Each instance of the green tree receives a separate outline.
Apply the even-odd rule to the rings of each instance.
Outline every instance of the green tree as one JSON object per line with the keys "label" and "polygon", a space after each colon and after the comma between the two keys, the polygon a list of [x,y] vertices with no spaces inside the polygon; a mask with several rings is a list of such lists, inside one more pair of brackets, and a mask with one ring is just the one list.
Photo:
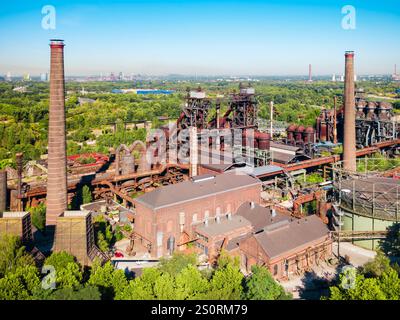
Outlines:
{"label": "green tree", "polygon": [[56,275],[56,288],[70,288],[74,289],[79,287],[83,277],[80,265],[76,262],[75,257],[70,254],[66,252],[62,251],[63,252],[54,252],[45,260],[44,265],[51,266],[55,267]]}
{"label": "green tree", "polygon": [[328,299],[333,300],[400,300],[400,281],[398,271],[388,265],[388,261],[379,256],[373,262],[361,269],[361,272],[365,272],[365,275],[359,272],[355,269],[350,269],[340,275],[338,284],[330,288],[330,294]]}
{"label": "green tree", "polygon": [[92,196],[90,188],[86,185],[84,185],[82,189],[82,196],[83,204],[91,203],[92,201]]}
{"label": "green tree", "polygon": [[[330,293],[329,300],[385,300],[385,295],[382,291],[376,278],[368,278],[366,279],[363,275],[357,274],[354,281],[354,285],[347,288],[341,285],[335,286],[330,288]],[[346,280],[342,279],[346,276],[342,274],[340,277],[341,282]]]}
{"label": "green tree", "polygon": [[8,235],[2,235],[0,238],[0,277],[4,277],[6,275],[15,271],[19,267],[34,266],[34,261],[32,256],[27,253],[19,237]]}
{"label": "green tree", "polygon": [[121,291],[116,293],[116,300],[152,300],[156,299],[156,294],[154,289],[156,281],[161,277],[161,271],[156,268],[145,268],[141,276],[129,281],[128,285]]}
{"label": "green tree", "polygon": [[53,291],[46,299],[49,300],[101,300],[101,294],[98,287],[94,286],[80,286],[74,289],[72,288],[64,288]]}
{"label": "green tree", "polygon": [[381,249],[386,255],[396,257],[400,257],[400,223],[395,223],[393,224],[387,228],[388,233],[385,239],[380,242],[380,247]]}
{"label": "green tree", "polygon": [[214,300],[239,300],[241,297],[243,288],[242,287],[243,275],[240,271],[239,267],[232,262],[228,262],[228,263],[218,267],[211,279],[210,284],[210,289],[209,293],[208,298]]}
{"label": "green tree", "polygon": [[197,266],[197,259],[195,254],[187,254],[175,252],[174,253],[171,258],[161,258],[159,267],[160,271],[165,272],[163,273],[168,273],[173,276],[175,276],[180,273],[180,272],[189,265]]}
{"label": "green tree", "polygon": [[361,273],[367,277],[379,277],[383,274],[392,270],[391,266],[390,265],[390,261],[388,257],[386,257],[382,251],[378,251],[373,261],[368,262],[362,267],[361,272]]}
{"label": "green tree", "polygon": [[251,300],[283,300],[290,299],[291,295],[285,292],[284,288],[274,280],[267,268],[260,266],[254,265],[252,268],[252,274],[246,279],[245,284],[245,291],[244,298]]}
{"label": "green tree", "polygon": [[46,208],[45,204],[42,203],[35,207],[29,207],[28,206],[27,211],[29,211],[31,215],[32,223],[36,228],[42,232],[46,231],[45,230],[46,218]]}
{"label": "green tree", "polygon": [[175,295],[177,300],[186,300],[205,299],[209,290],[209,282],[194,265],[189,265],[179,273],[176,277],[176,290]]}
{"label": "green tree", "polygon": [[175,282],[175,277],[171,275],[168,273],[163,273],[157,278],[156,279],[154,285],[154,298],[158,300],[173,300],[177,299],[176,293]]}
{"label": "green tree", "polygon": [[128,282],[124,273],[122,270],[116,270],[112,264],[108,262],[102,266],[97,260],[93,265],[91,270],[90,277],[87,283],[89,285],[98,287],[101,293],[103,299],[110,300],[114,299],[115,295],[123,290],[127,286]]}
{"label": "green tree", "polygon": [[110,225],[103,215],[97,215],[94,220],[94,224],[96,243],[100,250],[104,252],[108,252],[111,245],[115,240],[115,238]]}
{"label": "green tree", "polygon": [[35,292],[40,291],[40,280],[37,268],[31,265],[27,265],[23,266],[19,266],[12,272],[7,273],[4,277],[0,279],[0,300],[27,300],[34,299]]}

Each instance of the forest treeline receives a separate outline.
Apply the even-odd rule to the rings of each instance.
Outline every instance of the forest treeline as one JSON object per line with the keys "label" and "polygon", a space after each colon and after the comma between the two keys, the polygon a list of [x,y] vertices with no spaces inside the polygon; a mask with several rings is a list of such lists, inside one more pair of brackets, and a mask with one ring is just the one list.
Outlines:
{"label": "forest treeline", "polygon": [[[135,129],[130,126],[124,130],[124,122],[148,120],[155,129],[163,123],[158,117],[177,118],[180,114],[187,88],[196,89],[201,84],[191,83],[157,81],[159,82],[123,82],[119,83],[105,82],[90,82],[86,83],[66,82],[67,142],[68,154],[76,154],[95,151],[105,153],[122,143],[129,144],[136,140],[144,140],[147,132],[144,128]],[[44,82],[1,82],[0,87],[0,167],[13,163],[17,152],[23,152],[25,160],[39,159],[41,155],[47,152],[48,109],[49,103],[49,84]],[[302,123],[306,125],[314,125],[321,108],[331,108],[333,104],[333,97],[338,96],[340,101],[343,88],[343,83],[318,82],[311,84],[299,82],[261,82],[251,84],[255,87],[259,104],[259,119],[269,119],[269,101],[275,101],[275,120],[291,123]],[[222,99],[222,111],[228,109],[228,95],[238,90],[238,83],[222,82],[201,83],[202,88],[212,98],[223,94],[227,99]],[[162,89],[173,89],[175,93],[168,95],[111,94],[111,90],[117,88],[133,88],[139,86],[145,88],[156,87]],[[391,83],[381,84],[367,82],[362,84],[365,91],[372,94],[393,96],[397,89],[396,85]],[[12,90],[20,86],[26,87],[26,93]],[[88,98],[92,102],[80,103],[80,97]],[[395,107],[400,110],[400,104],[396,101]],[[210,111],[210,117],[214,116],[214,110]],[[115,133],[113,123],[117,123]],[[83,88],[86,95],[80,94]]]}

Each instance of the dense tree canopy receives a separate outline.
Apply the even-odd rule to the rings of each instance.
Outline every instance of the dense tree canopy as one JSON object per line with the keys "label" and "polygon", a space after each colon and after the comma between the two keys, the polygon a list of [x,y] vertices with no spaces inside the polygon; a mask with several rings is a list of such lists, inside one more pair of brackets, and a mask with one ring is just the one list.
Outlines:
{"label": "dense tree canopy", "polygon": [[[136,140],[144,140],[147,131],[143,128],[135,129],[131,127],[124,128],[124,122],[147,120],[157,127],[163,123],[157,118],[163,116],[177,118],[180,114],[187,87],[196,88],[199,84],[190,82],[184,83],[173,81],[155,81],[151,82],[88,82],[83,85],[88,93],[83,97],[93,99],[90,103],[80,102],[82,83],[66,82],[67,96],[66,104],[67,130],[67,148],[68,154],[82,153],[95,151],[107,153],[111,147],[116,148],[120,143],[130,144]],[[47,152],[47,140],[49,93],[48,83],[36,82],[15,82],[11,83],[0,83],[0,160],[9,159],[15,161],[15,152],[24,152],[25,160],[38,159]],[[269,81],[265,80],[251,84],[255,87],[259,104],[259,119],[269,119],[269,103],[272,99],[275,103],[275,120],[313,125],[322,107],[331,108],[333,104],[333,96],[343,94],[343,83],[319,82],[305,84],[300,81]],[[222,82],[205,82],[200,84],[210,97],[221,95],[227,96],[238,90],[238,83]],[[397,86],[391,83],[362,82],[366,93],[395,99]],[[147,88],[174,89],[176,93],[169,95],[143,95],[110,93],[114,88],[136,88],[140,86]],[[26,92],[15,92],[13,88],[26,85]],[[223,113],[229,105],[224,99],[221,106]],[[399,102],[396,100],[394,107],[398,109]],[[114,133],[114,123],[117,123],[117,129]],[[215,110],[211,110],[210,117],[214,115]]]}
{"label": "dense tree canopy", "polygon": [[400,300],[400,286],[399,269],[397,264],[391,265],[389,259],[383,254],[378,252],[378,253],[374,260],[364,265],[359,271],[354,268],[349,268],[340,274],[338,282],[330,288],[329,300]]}
{"label": "dense tree canopy", "polygon": [[34,266],[34,261],[31,255],[27,254],[23,245],[18,237],[7,235],[0,235],[0,278],[16,271],[20,267],[30,266]]}
{"label": "dense tree canopy", "polygon": [[57,252],[53,253],[45,260],[44,265],[54,267],[56,274],[56,288],[68,288],[75,289],[79,287],[83,277],[80,265],[76,262],[74,257],[68,253],[63,251],[64,252]]}
{"label": "dense tree canopy", "polygon": [[264,267],[258,266],[256,265],[252,267],[252,274],[246,279],[245,292],[245,297],[250,300],[283,300],[290,299],[291,295],[286,293],[282,286],[277,283],[270,274],[269,270]]}

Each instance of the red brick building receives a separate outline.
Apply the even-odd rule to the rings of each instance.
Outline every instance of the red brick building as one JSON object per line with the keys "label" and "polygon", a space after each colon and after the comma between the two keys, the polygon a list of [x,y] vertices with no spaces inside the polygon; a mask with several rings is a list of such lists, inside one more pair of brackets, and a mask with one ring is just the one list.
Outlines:
{"label": "red brick building", "polygon": [[220,220],[214,221],[204,224],[196,226],[196,239],[197,237],[196,245],[199,254],[203,254],[209,258],[211,262],[216,259],[221,249],[225,248],[233,242],[247,236],[252,233],[253,227],[250,221],[239,215],[230,215]]}
{"label": "red brick building", "polygon": [[136,214],[134,230],[140,238],[144,238],[150,249],[150,255],[158,257],[165,256],[176,250],[184,250],[187,244],[195,239],[194,228],[205,223],[212,223],[218,220],[227,219],[228,215],[235,213],[244,202],[249,201],[260,204],[261,181],[246,174],[232,173],[226,173],[218,175],[205,175],[196,177],[188,181],[173,185],[166,186],[145,194],[135,199]]}
{"label": "red brick building", "polygon": [[196,226],[197,245],[199,254],[206,254],[211,262],[217,257],[221,249],[225,249],[231,256],[240,256],[242,271],[251,272],[251,266],[256,264],[266,266],[274,277],[278,279],[288,278],[292,275],[301,273],[329,257],[332,252],[332,244],[327,227],[318,216],[311,216],[301,219],[296,219],[271,209],[262,207],[254,203],[246,202],[241,205],[234,216],[211,223]]}
{"label": "red brick building", "polygon": [[251,272],[251,266],[256,264],[268,267],[272,275],[277,279],[287,279],[293,275],[297,275],[309,270],[315,265],[327,259],[332,253],[332,241],[327,227],[318,216],[313,215],[308,217],[300,219],[288,218],[290,219],[277,219],[280,221],[273,220],[261,230],[252,234],[251,236],[238,243],[242,268],[248,272]]}

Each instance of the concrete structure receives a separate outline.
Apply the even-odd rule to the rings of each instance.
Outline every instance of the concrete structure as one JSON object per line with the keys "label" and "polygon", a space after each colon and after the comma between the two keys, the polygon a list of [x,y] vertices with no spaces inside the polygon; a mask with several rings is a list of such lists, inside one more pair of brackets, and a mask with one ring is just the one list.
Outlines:
{"label": "concrete structure", "polygon": [[75,256],[82,265],[90,265],[97,256],[102,262],[109,258],[97,248],[95,244],[94,231],[91,213],[88,211],[65,211],[63,214],[57,217],[57,222],[54,251],[58,252],[65,251]]}
{"label": "concrete structure", "polygon": [[345,76],[344,109],[344,127],[343,150],[343,155],[344,169],[350,171],[356,171],[356,141],[355,132],[356,134],[355,125],[355,96],[354,73],[354,52],[348,50],[345,54]]}
{"label": "concrete structure", "polygon": [[62,40],[51,40],[50,46],[51,50],[50,81],[50,96],[48,146],[48,166],[47,189],[47,200],[46,225],[48,226],[56,224],[57,217],[63,213],[67,208],[67,174],[66,170],[67,166],[66,155],[65,106],[64,62],[64,44]]}
{"label": "concrete structure", "polygon": [[171,253],[176,249],[181,250],[185,249],[187,243],[195,240],[194,231],[195,226],[204,223],[208,223],[214,220],[226,218],[230,214],[234,214],[241,204],[247,201],[260,202],[261,181],[246,174],[225,173],[216,176],[210,175],[197,176],[189,181],[163,187],[142,195],[135,199],[136,214],[134,231],[144,239],[150,247],[149,251],[152,256],[160,257]]}
{"label": "concrete structure", "polygon": [[32,241],[31,218],[29,212],[3,212],[2,217],[0,217],[0,235],[12,235],[20,237],[23,243],[28,245]]}

